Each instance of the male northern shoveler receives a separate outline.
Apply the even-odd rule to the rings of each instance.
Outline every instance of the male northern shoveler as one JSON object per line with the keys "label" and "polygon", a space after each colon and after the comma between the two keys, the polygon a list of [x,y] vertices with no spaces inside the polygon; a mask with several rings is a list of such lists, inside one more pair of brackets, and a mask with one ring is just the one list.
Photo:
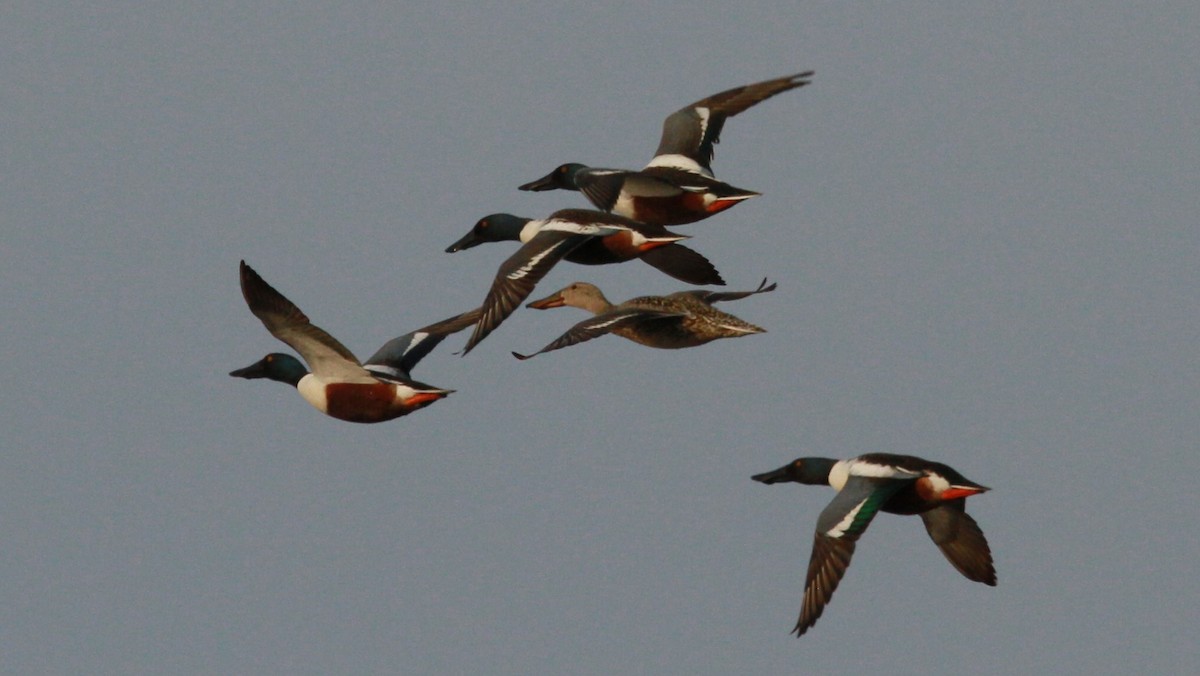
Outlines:
{"label": "male northern shoveler", "polygon": [[920,514],[928,534],[953,566],[970,580],[995,587],[997,579],[989,546],[979,526],[965,511],[965,498],[991,489],[969,480],[947,465],[911,456],[877,453],[844,460],[825,458],[800,458],[777,470],[753,476],[754,480],[767,484],[791,482],[813,485],[830,485],[840,492],[818,517],[814,544],[807,575],[802,610],[793,632],[799,637],[815,624],[849,566],[856,542],[878,511],[905,515]]}
{"label": "male northern shoveler", "polygon": [[265,378],[293,385],[308,403],[329,416],[352,422],[375,423],[400,417],[445,397],[454,391],[431,386],[411,379],[409,371],[445,337],[475,323],[480,314],[478,309],[463,313],[389,341],[362,365],[346,347],[328,333],[313,324],[299,308],[263,280],[252,268],[242,261],[240,265],[241,288],[247,304],[272,335],[297,351],[312,368],[311,374],[300,361],[288,354],[272,353],[252,365],[230,372],[231,376],[250,379]]}
{"label": "male northern shoveler", "polygon": [[480,219],[466,235],[445,250],[451,254],[487,242],[512,240],[524,242],[518,251],[502,263],[481,309],[482,315],[462,354],[468,352],[511,314],[555,264],[562,259],[581,264],[595,265],[621,262],[639,258],[669,275],[688,283],[724,285],[722,277],[705,257],[677,243],[689,237],[670,232],[661,226],[644,224],[620,216],[592,210],[564,209],[556,212],[546,219],[531,219],[505,214],[493,214]]}
{"label": "male northern shoveler", "polygon": [[740,299],[751,295],[773,291],[777,285],[767,285],[765,278],[756,290],[741,292],[716,292],[704,290],[681,291],[665,296],[642,296],[614,305],[608,301],[597,286],[584,282],[576,282],[540,300],[529,303],[527,307],[538,309],[572,306],[592,312],[595,316],[577,324],[538,352],[528,355],[513,352],[513,356],[523,360],[539,354],[583,342],[611,332],[640,344],[660,349],[677,349],[698,346],[715,340],[766,332],[761,328],[712,307],[712,303]]}
{"label": "male northern shoveler", "polygon": [[576,163],[563,164],[544,177],[520,186],[519,190],[538,191],[560,189],[580,191],[598,208],[643,222],[664,225],[677,225],[699,221],[760,193],[735,187],[714,178],[711,166],[714,150],[725,120],[776,94],[810,84],[813,70],[765,81],[720,92],[682,108],[666,118],[660,143],[654,158],[642,171],[595,168]]}

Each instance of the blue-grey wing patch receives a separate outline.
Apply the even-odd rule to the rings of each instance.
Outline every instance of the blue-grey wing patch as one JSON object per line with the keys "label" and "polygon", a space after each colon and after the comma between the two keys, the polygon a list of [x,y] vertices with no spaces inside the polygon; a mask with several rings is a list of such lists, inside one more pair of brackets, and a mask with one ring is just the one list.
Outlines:
{"label": "blue-grey wing patch", "polygon": [[383,376],[388,380],[409,380],[412,369],[446,337],[476,323],[482,313],[480,308],[476,308],[430,325],[388,341],[367,360],[364,366],[373,373]]}
{"label": "blue-grey wing patch", "polygon": [[819,516],[806,581],[801,613],[793,631],[799,636],[816,623],[848,568],[858,539],[887,500],[911,481],[881,479],[852,476],[834,499]]}

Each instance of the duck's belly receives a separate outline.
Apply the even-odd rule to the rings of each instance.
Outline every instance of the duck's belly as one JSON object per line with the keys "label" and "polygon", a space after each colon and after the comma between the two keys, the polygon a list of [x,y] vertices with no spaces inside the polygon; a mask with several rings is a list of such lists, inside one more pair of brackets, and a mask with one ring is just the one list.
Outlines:
{"label": "duck's belly", "polygon": [[406,407],[398,395],[396,386],[388,383],[322,383],[310,374],[300,381],[297,387],[302,397],[316,409],[332,417],[352,422],[373,423],[394,419],[414,410]]}
{"label": "duck's belly", "polygon": [[627,201],[624,208],[628,213],[620,214],[645,223],[667,226],[692,223],[710,216],[705,204],[703,196],[691,193],[679,193],[671,196],[656,197],[637,196]]}
{"label": "duck's belly", "polygon": [[940,502],[931,498],[927,490],[928,480],[925,476],[912,482],[892,496],[882,508],[884,512],[903,515],[911,515],[926,512],[938,506]]}
{"label": "duck's belly", "polygon": [[693,347],[710,342],[713,338],[700,336],[689,330],[681,319],[670,319],[641,322],[631,326],[615,329],[614,333],[639,344],[654,348],[665,349],[679,349]]}
{"label": "duck's belly", "polygon": [[622,262],[637,257],[637,250],[617,252],[622,248],[632,248],[627,242],[622,246],[615,240],[611,242],[605,242],[609,237],[594,237],[573,250],[565,256],[566,260],[577,264],[590,265],[601,265]]}

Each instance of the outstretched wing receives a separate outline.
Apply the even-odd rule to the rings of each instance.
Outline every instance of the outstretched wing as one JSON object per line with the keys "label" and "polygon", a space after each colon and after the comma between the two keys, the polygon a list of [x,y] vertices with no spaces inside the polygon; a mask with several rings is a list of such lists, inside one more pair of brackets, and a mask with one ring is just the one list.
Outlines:
{"label": "outstretched wing", "polygon": [[719,272],[711,262],[701,254],[678,243],[672,243],[651,249],[641,254],[640,259],[651,266],[672,277],[689,284],[700,284],[723,285],[726,284]]}
{"label": "outstretched wing", "polygon": [[480,309],[481,314],[471,337],[462,351],[463,356],[468,353],[516,309],[554,265],[571,251],[595,235],[545,229],[524,245],[501,265],[491,288]]}
{"label": "outstretched wing", "polygon": [[466,312],[462,313],[390,340],[365,362],[365,368],[385,379],[392,380],[408,381],[413,368],[446,337],[476,323],[482,313],[480,307]]}
{"label": "outstretched wing", "polygon": [[243,295],[251,311],[264,325],[273,336],[291,347],[302,356],[314,374],[323,377],[331,377],[351,382],[372,382],[371,376],[359,363],[353,353],[327,332],[311,323],[307,316],[293,303],[268,284],[243,260],[240,264],[240,282]]}
{"label": "outstretched wing", "polygon": [[768,287],[766,278],[764,278],[757,289],[751,291],[729,292],[721,292],[706,290],[693,290],[679,293],[686,293],[700,300],[710,304],[717,302],[738,300],[744,298],[757,294],[770,292],[776,290],[777,283],[771,283]]}
{"label": "outstretched wing", "polygon": [[920,515],[931,538],[951,564],[963,575],[971,580],[993,586],[998,584],[990,548],[981,530],[972,517],[965,512],[965,498],[950,501]]}
{"label": "outstretched wing", "polygon": [[855,549],[855,543],[887,500],[912,480],[851,476],[838,494],[819,516],[806,581],[801,613],[793,632],[799,637],[816,623],[844,575]]}
{"label": "outstretched wing", "polygon": [[603,211],[611,211],[614,207],[624,184],[631,172],[627,170],[592,168],[575,173],[574,185],[596,206]]}
{"label": "outstretched wing", "polygon": [[559,349],[587,341],[609,333],[617,329],[644,321],[656,319],[683,317],[687,313],[660,311],[642,308],[616,308],[579,322],[559,337],[537,352],[527,355],[512,352],[514,356],[522,360],[527,359],[539,354]]}
{"label": "outstretched wing", "polygon": [[678,162],[674,156],[697,163],[698,167],[688,167],[685,160],[676,166],[711,175],[711,163],[714,152],[714,144],[718,143],[725,120],[772,96],[810,83],[813,71],[806,72],[734,88],[712,95],[680,109],[665,119],[660,144],[650,165],[667,166]]}

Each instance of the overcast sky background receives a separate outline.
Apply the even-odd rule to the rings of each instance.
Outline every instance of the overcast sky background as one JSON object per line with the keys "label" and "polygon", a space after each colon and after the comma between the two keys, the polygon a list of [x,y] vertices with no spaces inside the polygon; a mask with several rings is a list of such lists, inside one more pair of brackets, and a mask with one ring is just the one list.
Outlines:
{"label": "overcast sky background", "polygon": [[[1192,673],[1200,662],[1196,475],[1200,472],[1200,74],[1200,4],[1179,2],[844,3],[526,3],[508,10],[469,3],[19,2],[0,6],[0,332],[7,392],[0,416],[0,669],[8,673],[476,673],[519,674]],[[656,148],[662,118],[682,105],[727,88],[814,68],[814,85],[778,96],[728,121],[713,167],[719,177],[764,195],[703,223],[680,227],[738,291],[770,276],[779,290],[723,307],[770,332],[681,351],[650,350],[613,336],[519,363],[508,352],[536,350],[584,315],[579,310],[519,311],[465,359],[454,355],[468,335],[451,337],[413,375],[459,392],[407,418],[369,427],[322,417],[285,386],[226,374],[282,348],[244,306],[236,269],[241,258],[363,358],[388,339],[480,303],[509,243],[443,254],[480,216],[501,210],[533,217],[587,204],[579,194],[516,191],[563,161],[640,168]],[[968,502],[995,552],[998,588],[967,582],[944,561],[916,518],[883,515],[873,523],[825,616],[802,640],[792,638],[816,517],[834,494],[827,487],[761,486],[748,478],[802,455],[844,457],[879,451],[915,454],[948,463],[994,491]],[[535,293],[540,296],[578,279],[595,282],[614,300],[684,288],[645,264],[555,268]]]}

